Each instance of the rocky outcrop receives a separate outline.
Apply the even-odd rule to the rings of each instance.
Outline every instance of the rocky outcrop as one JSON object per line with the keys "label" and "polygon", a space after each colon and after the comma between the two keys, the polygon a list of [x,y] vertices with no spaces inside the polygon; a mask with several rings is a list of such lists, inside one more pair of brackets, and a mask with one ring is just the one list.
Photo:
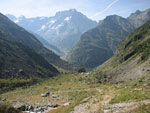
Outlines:
{"label": "rocky outcrop", "polygon": [[18,102],[18,104],[17,102],[14,106],[13,104],[13,107],[18,110],[27,112],[28,113],[34,112],[37,113],[37,112],[40,113],[47,113],[45,112],[49,111],[53,109],[55,109],[60,106],[58,104],[54,104],[42,105],[31,105]]}

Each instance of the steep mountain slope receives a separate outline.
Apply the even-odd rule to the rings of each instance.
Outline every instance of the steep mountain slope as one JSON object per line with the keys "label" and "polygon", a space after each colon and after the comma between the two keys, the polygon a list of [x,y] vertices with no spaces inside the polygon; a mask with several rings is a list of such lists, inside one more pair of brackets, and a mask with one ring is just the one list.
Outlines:
{"label": "steep mountain slope", "polygon": [[80,66],[92,68],[97,66],[103,63],[112,56],[114,51],[115,51],[116,47],[121,40],[131,32],[134,28],[125,18],[120,17],[116,15],[106,17],[97,27],[86,32],[81,36],[80,40],[77,44],[69,53],[66,58],[68,61],[74,64],[76,64]]}
{"label": "steep mountain slope", "polygon": [[35,77],[35,78],[39,77],[43,78],[53,76],[57,74],[58,74],[58,72],[56,68],[55,68],[50,64],[42,57],[34,51],[29,48],[30,47],[25,46],[20,43],[18,43],[12,42],[4,39],[2,39],[6,37],[0,32],[0,79],[9,78],[9,79],[16,78],[31,78]]}
{"label": "steep mountain slope", "polygon": [[45,40],[44,38],[39,35],[35,33],[31,32],[45,47],[51,50],[57,54],[57,55],[62,56],[63,56],[63,54],[56,46],[52,45]]}
{"label": "steep mountain slope", "polygon": [[34,50],[39,54],[45,58],[48,62],[53,64],[59,67],[67,69],[72,69],[72,66],[70,65],[66,62],[60,59],[59,56],[58,56],[53,52],[43,46],[41,42],[38,40],[31,34],[24,29],[20,27],[10,20],[5,16],[1,14],[0,15],[0,31],[1,35],[5,36],[5,39],[18,42],[23,44],[29,47]]}
{"label": "steep mountain slope", "polygon": [[131,14],[127,19],[129,20],[132,25],[134,25],[135,28],[139,27],[149,20],[150,20],[150,9],[146,9],[145,11],[141,11],[137,10],[136,12]]}
{"label": "steep mountain slope", "polygon": [[53,45],[57,46],[59,49],[64,51],[65,52],[69,51],[76,43],[79,39],[82,33],[96,26],[97,23],[96,22],[89,19],[86,16],[79,12],[74,9],[70,9],[70,10],[59,12],[57,12],[55,16],[51,17],[44,17],[30,18],[26,18],[23,16],[19,18],[16,20],[15,21],[17,24],[30,31],[34,32],[38,34],[48,41],[50,43]]}
{"label": "steep mountain slope", "polygon": [[115,55],[104,64],[101,66],[97,68],[98,73],[96,74],[102,76],[102,71],[105,76],[105,78],[101,77],[101,78],[114,82],[122,81],[126,81],[132,79],[133,79],[149,74],[150,68],[150,46],[150,21],[148,22],[133,32],[126,38],[120,43],[116,51]]}
{"label": "steep mountain slope", "polygon": [[15,21],[18,19],[14,16],[10,14],[6,14],[5,16],[7,16],[10,20]]}

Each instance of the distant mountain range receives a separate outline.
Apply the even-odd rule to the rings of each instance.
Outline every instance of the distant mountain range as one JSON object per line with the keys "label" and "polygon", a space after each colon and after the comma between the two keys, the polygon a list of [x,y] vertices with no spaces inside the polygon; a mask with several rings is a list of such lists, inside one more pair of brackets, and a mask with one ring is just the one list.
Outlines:
{"label": "distant mountain range", "polygon": [[48,63],[52,64],[58,67],[65,69],[72,69],[70,70],[74,69],[74,67],[66,62],[60,59],[60,57],[50,50],[43,46],[43,44],[32,34],[27,31],[10,20],[5,16],[2,14],[0,14],[0,32],[1,36],[3,36],[5,40],[7,40],[20,43],[30,48],[31,50],[32,48],[35,52],[43,57],[44,57],[44,59],[48,61]]}
{"label": "distant mountain range", "polygon": [[28,18],[21,16],[18,18],[15,17],[15,16],[8,14],[7,17],[19,25],[29,31],[31,31],[41,36],[51,44],[55,46],[65,53],[72,49],[72,47],[76,44],[79,39],[81,35],[81,34],[94,27],[98,24],[97,23],[96,21],[93,21],[87,18],[86,16],[79,12],[74,9],[70,9],[65,11],[57,12],[55,16],[49,17],[44,17]]}
{"label": "distant mountain range", "polygon": [[[29,31],[33,32],[34,35],[36,35],[37,39],[41,41],[44,45],[46,47],[54,51],[58,54],[61,55],[68,53],[66,56],[65,59],[71,63],[79,66],[82,67],[92,68],[104,63],[107,60],[113,55],[119,42],[123,40],[128,34],[138,27],[142,25],[149,20],[150,20],[150,9],[144,10],[146,11],[141,11],[137,10],[136,12],[131,14],[128,18],[125,18],[115,15],[108,16],[97,24],[96,22],[89,19],[84,15],[74,9],[69,10],[56,13],[56,15],[52,17],[43,17],[31,18],[27,18],[23,16],[17,18],[12,15],[7,15],[9,18],[19,25],[23,27]],[[61,63],[57,63],[55,64],[59,64]],[[68,54],[69,49],[70,51]]]}
{"label": "distant mountain range", "polygon": [[100,21],[99,25],[92,29],[84,33],[81,37],[79,41],[75,46],[68,54],[66,58],[68,62],[75,64],[79,66],[91,68],[98,66],[101,64],[102,64],[111,57],[114,53],[117,46],[122,39],[123,39],[131,32],[136,28],[142,25],[147,21],[150,20],[150,9],[148,9],[144,11],[137,11],[130,16],[126,19],[116,15],[109,16],[104,19],[105,20]]}

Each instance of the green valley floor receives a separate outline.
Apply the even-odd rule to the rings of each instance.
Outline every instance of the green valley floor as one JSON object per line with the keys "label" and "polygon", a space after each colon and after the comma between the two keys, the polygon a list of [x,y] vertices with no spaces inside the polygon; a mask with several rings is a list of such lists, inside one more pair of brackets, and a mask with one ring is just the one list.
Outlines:
{"label": "green valley floor", "polygon": [[[143,77],[127,83],[123,83],[123,82],[115,84],[104,84],[98,83],[96,79],[93,74],[86,73],[84,74],[73,74],[69,73],[71,74],[65,74],[54,77],[44,81],[44,82],[25,88],[18,88],[12,91],[0,94],[0,104],[15,106],[17,106],[21,104],[25,105],[36,106],[50,106],[50,109],[42,112],[53,113],[129,113],[127,112],[134,113],[149,113],[150,111],[150,87],[148,82],[146,82],[147,78]],[[49,95],[44,95],[47,91]]]}

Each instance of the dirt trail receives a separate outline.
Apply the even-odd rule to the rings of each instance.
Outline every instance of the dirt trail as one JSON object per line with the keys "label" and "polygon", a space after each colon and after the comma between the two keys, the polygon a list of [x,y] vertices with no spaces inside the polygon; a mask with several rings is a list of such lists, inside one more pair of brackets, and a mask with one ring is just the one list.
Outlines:
{"label": "dirt trail", "polygon": [[[108,93],[103,95],[103,100],[99,102],[94,104],[92,100],[96,99],[97,98],[96,96],[91,99],[88,103],[81,104],[75,107],[73,112],[70,113],[102,113],[100,112],[109,113],[128,113],[128,112],[132,113],[132,111],[134,111],[139,105],[143,105],[143,104],[147,105],[150,104],[150,100],[145,100],[136,102],[136,101],[126,103],[110,104],[109,103],[113,97],[113,91],[111,89],[107,92]],[[101,95],[103,91],[99,89],[96,89]]]}
{"label": "dirt trail", "polygon": [[150,100],[142,100],[144,101],[135,102],[123,103],[115,104],[107,106],[107,107],[104,111],[104,113],[128,113],[128,112],[132,113],[132,111],[136,109],[139,105],[143,105],[143,104],[147,105],[150,104]]}
{"label": "dirt trail", "polygon": [[[84,103],[79,105],[74,108],[74,111],[70,112],[71,113],[99,113],[100,107],[102,106],[104,108],[108,105],[111,99],[112,98],[111,93],[109,93],[106,95],[103,96],[103,100],[99,102],[95,103],[93,102],[98,98],[100,97],[94,96],[91,100],[90,99],[88,103]],[[97,89],[99,88],[95,89],[99,92],[99,95],[98,96],[102,94],[103,92],[103,90],[101,89]],[[109,94],[110,94],[111,95],[107,95]],[[109,91],[111,92],[113,91]]]}
{"label": "dirt trail", "polygon": [[[150,100],[145,100],[136,102],[136,101],[126,103],[110,104],[109,104],[114,95],[113,91],[114,90],[110,89],[105,92],[104,90],[100,89],[96,88],[98,89],[94,89],[98,92],[98,95],[92,97],[92,98],[90,97],[84,98],[89,100],[88,101],[88,102],[81,104],[77,105],[74,109],[74,110],[69,113],[102,113],[100,112],[109,113],[128,113],[128,112],[132,113],[132,111],[134,111],[138,106],[143,104],[147,105],[150,104]],[[87,91],[90,91],[88,88]],[[98,100],[96,103],[95,100]],[[99,98],[101,97],[102,99]]]}
{"label": "dirt trail", "polygon": [[90,103],[83,103],[85,104],[81,104],[75,107],[74,110],[69,113],[89,113],[91,112],[87,109],[89,104]]}
{"label": "dirt trail", "polygon": [[113,97],[109,95],[105,95],[104,98],[104,99],[101,103],[102,106],[107,106],[111,100],[112,98]]}
{"label": "dirt trail", "polygon": [[[103,96],[103,100],[95,104],[88,105],[91,106],[90,109],[90,113],[99,113],[100,111],[100,109],[104,109],[109,103],[112,97],[111,93],[110,92],[108,96],[108,94]],[[101,95],[103,92],[104,91],[100,89],[96,89]],[[96,98],[96,97],[95,96],[95,98]]]}
{"label": "dirt trail", "polygon": [[83,89],[77,90],[73,89],[71,90],[60,90],[56,92],[58,93],[62,93],[75,92],[75,91],[78,92],[87,91],[87,92],[92,90],[90,89]]}

